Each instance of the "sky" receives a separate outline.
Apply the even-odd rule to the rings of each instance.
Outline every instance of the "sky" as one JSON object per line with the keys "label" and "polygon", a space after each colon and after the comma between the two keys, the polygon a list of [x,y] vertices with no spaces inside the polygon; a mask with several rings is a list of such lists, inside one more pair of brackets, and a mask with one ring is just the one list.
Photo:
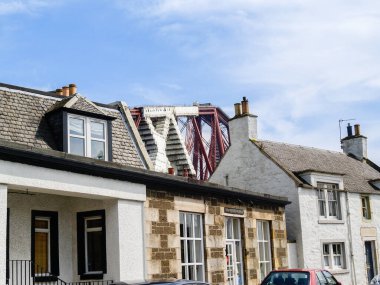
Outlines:
{"label": "sky", "polygon": [[[368,136],[368,157],[380,165],[380,0],[357,1],[347,0],[115,0],[0,0],[0,82],[44,90],[54,90],[70,83],[77,84],[79,93],[93,101],[104,103],[124,101],[130,106],[163,105],[191,105],[195,102],[208,103],[221,107],[229,115],[233,116],[233,104],[239,102],[244,95],[249,100],[251,113],[258,115],[258,138],[339,151],[339,119],[355,119],[351,124],[361,124],[362,135]],[[342,122],[342,135],[346,135],[346,122]]]}

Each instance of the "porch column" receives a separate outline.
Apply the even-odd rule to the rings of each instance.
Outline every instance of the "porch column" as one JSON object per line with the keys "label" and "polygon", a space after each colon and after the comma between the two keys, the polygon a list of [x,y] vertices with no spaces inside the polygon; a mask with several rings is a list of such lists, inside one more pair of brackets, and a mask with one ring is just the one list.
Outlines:
{"label": "porch column", "polygon": [[107,220],[107,254],[109,262],[108,264],[109,272],[116,281],[139,282],[144,281],[145,277],[144,235],[144,221],[143,217],[144,209],[144,205],[142,201],[118,200],[111,206]]}
{"label": "porch column", "polygon": [[6,284],[6,256],[7,246],[6,242],[7,234],[7,194],[8,188],[7,190],[7,185],[0,184],[0,284]]}

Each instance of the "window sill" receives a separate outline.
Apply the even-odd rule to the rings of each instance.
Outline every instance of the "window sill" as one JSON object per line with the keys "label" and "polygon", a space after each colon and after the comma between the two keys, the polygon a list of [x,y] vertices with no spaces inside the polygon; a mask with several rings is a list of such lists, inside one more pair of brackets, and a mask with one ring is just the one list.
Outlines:
{"label": "window sill", "polygon": [[346,274],[350,272],[348,269],[327,269],[329,272],[335,275],[344,274]]}
{"label": "window sill", "polygon": [[346,223],[342,220],[338,220],[332,219],[331,220],[327,219],[319,219],[318,222],[320,224],[343,224]]}
{"label": "window sill", "polygon": [[103,273],[97,273],[95,274],[84,274],[80,275],[80,280],[99,280],[103,279]]}
{"label": "window sill", "polygon": [[57,281],[58,278],[55,276],[35,276],[35,282],[52,282]]}

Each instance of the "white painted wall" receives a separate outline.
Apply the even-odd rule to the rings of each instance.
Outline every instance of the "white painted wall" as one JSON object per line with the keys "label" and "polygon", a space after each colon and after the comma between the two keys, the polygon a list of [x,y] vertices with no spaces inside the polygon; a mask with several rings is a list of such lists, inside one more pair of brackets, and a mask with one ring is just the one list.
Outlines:
{"label": "white painted wall", "polygon": [[6,241],[7,229],[6,231],[7,223],[7,186],[5,185],[0,184],[0,284],[6,284]]}
{"label": "white painted wall", "polygon": [[236,187],[247,190],[281,196],[287,197],[291,203],[285,207],[286,212],[287,230],[288,240],[297,240],[298,243],[301,239],[301,229],[297,188],[293,180],[281,169],[273,162],[264,155],[252,142],[247,139],[241,142],[237,142],[230,147],[210,179],[210,182],[220,183],[225,186],[228,179],[228,186]]}
{"label": "white painted wall", "polygon": [[343,284],[351,284],[350,269],[350,256],[348,236],[348,229],[346,220],[345,209],[346,208],[344,195],[340,195],[340,200],[343,220],[338,223],[323,223],[319,219],[319,213],[317,195],[317,191],[315,190],[299,188],[299,201],[302,206],[300,209],[300,213],[302,228],[302,250],[304,253],[304,267],[311,268],[322,268],[323,263],[322,258],[322,242],[344,242],[345,246],[346,263],[346,269],[331,271]]}
{"label": "white painted wall", "polygon": [[[31,259],[31,210],[54,211],[58,212],[60,277],[64,280],[71,281],[79,281],[79,276],[77,272],[77,243],[76,216],[78,212],[104,209],[106,214],[106,230],[108,271],[103,278],[116,280],[121,277],[131,280],[144,280],[144,245],[142,229],[143,225],[143,204],[146,198],[146,185],[85,175],[10,162],[0,161],[0,183],[8,184],[8,202],[5,195],[5,212],[8,205],[10,209],[10,259]],[[0,243],[2,241],[2,221],[0,217]],[[0,211],[4,210],[0,201]],[[27,190],[31,195],[25,195]],[[6,211],[1,217],[6,217]],[[130,260],[134,260],[131,266]],[[1,266],[0,270],[6,267]],[[0,248],[0,252],[5,246]],[[116,255],[114,245],[117,250]]]}
{"label": "white painted wall", "polygon": [[145,201],[145,185],[112,179],[110,179],[58,170],[5,161],[0,160],[0,183],[7,184],[9,188],[18,189],[26,189],[38,191],[40,193],[54,194],[78,197],[87,197],[103,199],[117,198],[121,199]]}
{"label": "white painted wall", "polygon": [[144,277],[144,245],[142,228],[143,224],[143,202],[126,200],[105,200],[77,198],[43,194],[27,195],[9,193],[8,198],[8,206],[10,210],[10,259],[31,259],[31,210],[58,211],[60,278],[66,281],[79,281],[79,277],[77,270],[77,235],[76,214],[80,212],[105,209],[106,214],[107,273],[104,277],[105,280],[119,280],[123,278],[128,281],[142,281]]}

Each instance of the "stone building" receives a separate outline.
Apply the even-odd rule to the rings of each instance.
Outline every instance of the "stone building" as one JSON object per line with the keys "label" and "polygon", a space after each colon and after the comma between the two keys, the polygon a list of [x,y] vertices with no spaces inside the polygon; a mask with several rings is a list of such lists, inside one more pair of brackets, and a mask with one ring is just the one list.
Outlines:
{"label": "stone building", "polygon": [[341,141],[343,152],[332,151],[259,139],[257,135],[257,116],[250,115],[247,100],[243,100],[243,113],[240,104],[236,105],[236,116],[230,120],[231,146],[211,178],[210,181],[243,189],[287,197],[292,203],[286,207],[287,237],[289,244],[289,267],[314,268],[327,268],[344,284],[368,284],[368,280],[379,272],[379,265],[380,205],[379,168],[367,157],[367,138],[361,134],[359,124],[355,128],[355,134],[349,125],[347,136]]}
{"label": "stone building", "polygon": [[262,194],[152,171],[153,165],[125,103],[101,104],[92,102],[77,93],[74,85],[55,92],[47,92],[4,84],[0,84],[0,284],[18,285],[39,284],[70,284],[103,285],[120,280],[129,282],[183,277],[207,281],[214,284],[256,284],[269,269],[287,267],[285,215],[285,206],[290,203],[286,198]]}

